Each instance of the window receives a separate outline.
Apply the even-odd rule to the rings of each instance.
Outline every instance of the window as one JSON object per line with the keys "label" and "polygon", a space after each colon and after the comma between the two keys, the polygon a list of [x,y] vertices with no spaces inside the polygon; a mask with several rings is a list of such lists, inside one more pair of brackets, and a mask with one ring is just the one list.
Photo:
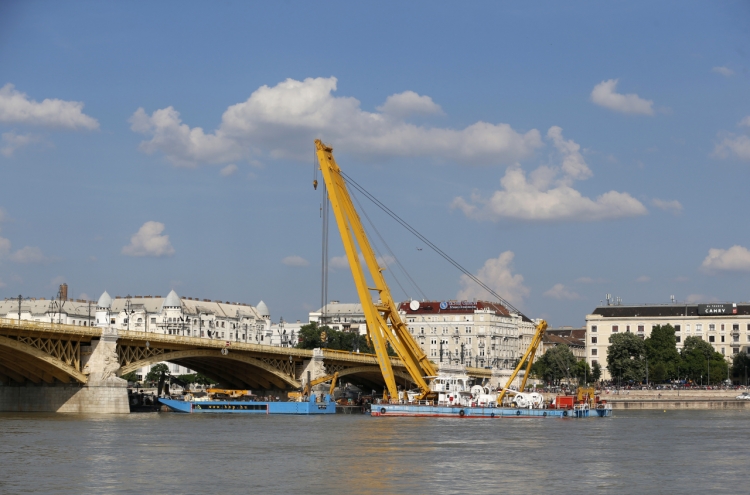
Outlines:
{"label": "window", "polygon": [[644,331],[644,325],[638,325],[637,330],[639,333],[643,333]]}
{"label": "window", "polygon": [[154,317],[152,317],[150,321],[151,324],[156,324],[156,318]]}
{"label": "window", "polygon": [[597,364],[599,362],[596,360],[592,360],[592,366]]}
{"label": "window", "polygon": [[737,354],[739,353],[739,349],[737,348],[733,348],[733,354]]}
{"label": "window", "polygon": [[715,324],[709,324],[708,329],[710,331],[715,331]]}
{"label": "window", "polygon": [[626,332],[629,333],[630,333],[630,325],[627,325],[626,328]]}
{"label": "window", "polygon": [[709,337],[709,342],[711,342],[711,343],[715,342],[715,336],[711,335]]}
{"label": "window", "polygon": [[679,325],[674,325],[675,332],[680,332],[681,328],[681,326]]}
{"label": "window", "polygon": [[612,333],[616,333],[620,330],[619,329],[618,325],[613,325],[612,328]]}
{"label": "window", "polygon": [[597,337],[591,337],[591,342],[592,344],[596,344],[597,342]]}
{"label": "window", "polygon": [[592,356],[596,356],[597,354],[597,349],[595,348],[591,350],[591,354]]}
{"label": "window", "polygon": [[732,330],[735,331],[739,331],[739,324],[733,324],[733,326]]}
{"label": "window", "polygon": [[721,354],[724,355],[725,355],[725,349],[723,346],[721,349]]}
{"label": "window", "polygon": [[725,336],[723,335],[721,335],[721,342],[724,343],[725,341]]}
{"label": "window", "polygon": [[679,336],[674,337],[676,338],[676,343],[680,343],[681,341],[681,337]]}
{"label": "window", "polygon": [[[592,325],[591,328],[591,332],[597,332],[597,327],[596,325]],[[749,323],[748,328],[750,331],[750,325]]]}
{"label": "window", "polygon": [[470,337],[468,337],[468,344],[472,344],[472,338]]}
{"label": "window", "polygon": [[725,329],[725,325],[723,324],[721,324],[720,329],[722,331],[726,330]]}
{"label": "window", "polygon": [[471,327],[467,326],[466,328],[465,326],[465,330],[467,334],[470,334],[471,332]]}
{"label": "window", "polygon": [[698,323],[700,324],[696,324],[696,332],[702,332],[702,324]]}
{"label": "window", "polygon": [[690,324],[687,324],[686,327],[686,332],[688,332],[689,334],[691,327],[690,329]]}
{"label": "window", "polygon": [[747,330],[750,331],[750,324],[747,324]]}
{"label": "window", "polygon": [[423,336],[424,332],[424,327],[420,327],[420,334],[422,334]]}

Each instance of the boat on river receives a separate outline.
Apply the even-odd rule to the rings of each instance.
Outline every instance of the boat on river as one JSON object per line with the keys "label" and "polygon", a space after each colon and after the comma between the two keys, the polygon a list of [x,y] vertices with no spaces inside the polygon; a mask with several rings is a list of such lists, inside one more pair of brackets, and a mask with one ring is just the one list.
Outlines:
{"label": "boat on river", "polygon": [[159,402],[168,407],[172,412],[191,413],[248,414],[276,414],[301,415],[336,414],[336,404],[328,393],[322,396],[311,394],[307,400],[301,401],[273,401],[249,400],[242,398],[235,399],[230,397],[220,398],[198,397],[190,396],[179,398],[158,398]]}
{"label": "boat on river", "polygon": [[[464,372],[439,373],[429,384],[435,400],[418,400],[417,396],[418,392],[408,392],[404,400],[394,400],[372,405],[371,415],[380,417],[387,416],[401,417],[406,416],[425,417],[486,418],[568,418],[607,417],[612,415],[611,405],[599,400],[592,389],[578,389],[578,396],[557,396],[549,404],[539,392],[521,392],[505,388],[505,395],[502,388],[495,390],[488,386],[478,385],[470,386],[470,377]],[[506,396],[504,401],[497,403],[501,395]]]}

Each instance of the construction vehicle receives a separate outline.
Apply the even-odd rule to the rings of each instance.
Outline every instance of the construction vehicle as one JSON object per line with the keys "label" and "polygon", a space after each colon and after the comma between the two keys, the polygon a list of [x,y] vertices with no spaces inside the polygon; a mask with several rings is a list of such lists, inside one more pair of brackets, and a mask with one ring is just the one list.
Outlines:
{"label": "construction vehicle", "polygon": [[302,391],[289,392],[288,395],[289,400],[296,401],[304,401],[312,392],[312,387],[330,381],[331,383],[329,390],[329,395],[333,396],[339,374],[337,372],[332,375],[327,375],[311,381],[305,384]]}
{"label": "construction vehicle", "polygon": [[527,382],[537,349],[541,345],[547,326],[546,320],[539,320],[536,327],[535,333],[530,344],[522,358],[521,358],[502,391],[499,395],[496,404],[501,405],[504,398],[514,380],[522,367],[526,367],[520,390],[522,394],[524,390]]}
{"label": "construction vehicle", "polygon": [[[388,343],[403,363],[412,380],[420,390],[420,399],[430,395],[431,391],[425,377],[436,375],[436,368],[412,337],[398,313],[398,309],[382,273],[384,269],[378,265],[375,253],[368,239],[358,214],[354,206],[342,173],[333,156],[333,149],[319,140],[315,140],[316,154],[331,206],[334,213],[359,298],[365,315],[368,337],[375,351],[378,363],[390,397],[396,399],[399,395],[387,348]],[[364,270],[369,274],[369,284]]]}

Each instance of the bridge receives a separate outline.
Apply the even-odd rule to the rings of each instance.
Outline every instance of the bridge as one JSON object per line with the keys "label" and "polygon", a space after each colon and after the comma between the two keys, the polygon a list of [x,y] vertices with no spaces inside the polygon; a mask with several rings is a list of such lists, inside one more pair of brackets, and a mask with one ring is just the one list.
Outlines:
{"label": "bridge", "polygon": [[[340,378],[378,390],[382,389],[384,383],[375,355],[323,349],[309,350],[155,333],[119,330],[113,335],[109,329],[9,319],[0,319],[0,381],[5,385],[89,385],[94,374],[87,368],[101,340],[112,340],[117,363],[109,367],[113,374],[121,376],[145,366],[164,361],[184,366],[202,374],[229,388],[245,388],[259,390],[295,390],[301,388],[308,375],[313,379],[338,372]],[[401,360],[393,356],[391,363],[395,374],[403,387],[411,387],[411,380]],[[491,369],[467,368],[471,377],[491,378]]]}

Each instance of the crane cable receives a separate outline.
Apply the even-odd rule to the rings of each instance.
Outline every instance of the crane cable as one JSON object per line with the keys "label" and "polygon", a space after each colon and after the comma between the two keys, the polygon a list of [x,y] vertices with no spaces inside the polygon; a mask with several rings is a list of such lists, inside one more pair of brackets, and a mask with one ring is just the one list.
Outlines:
{"label": "crane cable", "polygon": [[[357,195],[352,194],[357,205],[376,234],[385,247],[387,251],[415,290],[422,296],[423,300],[427,300],[426,296],[414,279],[410,275],[378,230],[361,204]],[[397,285],[399,286],[407,298],[411,299],[407,291],[403,287],[393,271],[391,270],[390,272]],[[388,264],[385,258],[381,255],[382,262],[387,266]]]}
{"label": "crane cable", "polygon": [[414,235],[447,261],[497,299],[503,305],[508,309],[513,311],[523,317],[525,317],[525,315],[478,278],[439,248],[376,198],[344,172],[340,171],[341,175],[356,189],[392,218]]}

